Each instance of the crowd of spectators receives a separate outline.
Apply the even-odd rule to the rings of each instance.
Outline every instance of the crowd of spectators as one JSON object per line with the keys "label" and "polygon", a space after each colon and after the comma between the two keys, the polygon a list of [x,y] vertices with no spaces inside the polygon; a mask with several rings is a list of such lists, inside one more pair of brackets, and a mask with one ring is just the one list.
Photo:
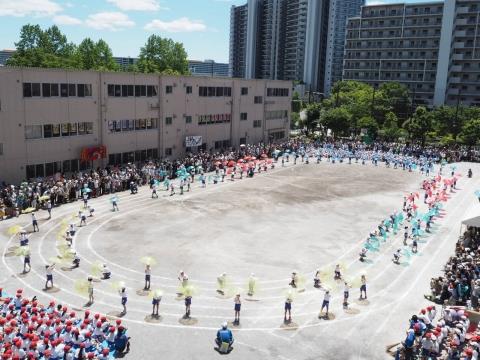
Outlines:
{"label": "crowd of spectators", "polygon": [[2,360],[79,360],[90,359],[105,360],[122,356],[129,351],[130,346],[126,328],[119,319],[111,323],[106,317],[99,314],[92,315],[88,310],[81,317],[66,306],[51,301],[48,306],[41,305],[34,296],[31,300],[25,297],[22,289],[18,289],[15,296],[11,297],[4,296],[0,288],[0,356]]}
{"label": "crowd of spectators", "polygon": [[[441,313],[437,315],[437,309],[433,305],[421,310],[418,314],[412,316],[410,320],[406,338],[403,344],[403,358],[408,360],[416,358],[427,359],[444,359],[453,360],[468,359],[477,360],[480,353],[480,332],[478,328],[478,320],[470,322],[470,310],[478,312],[480,308],[479,298],[480,294],[480,228],[469,227],[459,239],[456,245],[455,255],[450,258],[444,268],[444,276],[431,279],[432,294],[425,297],[441,306]],[[400,352],[396,355],[400,358]]]}
{"label": "crowd of spectators", "polygon": [[[96,197],[107,194],[128,190],[132,181],[139,186],[149,183],[152,178],[162,181],[167,177],[171,179],[175,177],[178,169],[185,167],[193,167],[197,173],[213,171],[217,166],[221,167],[230,160],[236,161],[247,156],[258,157],[264,154],[270,157],[288,150],[294,152],[306,146],[307,140],[300,138],[281,143],[271,144],[243,145],[238,149],[231,149],[220,152],[201,152],[194,154],[189,154],[182,159],[174,160],[152,160],[142,163],[93,169],[89,171],[66,174],[58,173],[50,177],[26,180],[20,184],[8,184],[3,181],[0,185],[0,220],[6,217],[17,216],[27,209],[34,211],[46,206],[48,200],[53,207],[80,199],[82,195],[81,191],[85,187],[91,189],[90,197]],[[441,158],[453,161],[460,160],[461,154],[457,151],[453,151],[432,147],[421,147],[417,145],[412,145],[385,143],[377,143],[366,145],[359,142],[344,141],[328,144],[339,149],[345,149],[352,152],[359,151],[372,151],[417,157],[424,156]],[[323,147],[327,143],[315,142],[309,142],[308,146]]]}

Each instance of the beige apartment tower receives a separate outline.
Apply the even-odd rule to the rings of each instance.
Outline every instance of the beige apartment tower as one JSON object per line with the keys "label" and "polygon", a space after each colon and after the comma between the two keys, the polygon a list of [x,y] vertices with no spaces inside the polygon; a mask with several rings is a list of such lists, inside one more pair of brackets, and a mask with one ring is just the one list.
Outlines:
{"label": "beige apartment tower", "polygon": [[[187,153],[203,150],[212,151],[238,147],[242,144],[252,144],[285,140],[289,136],[292,82],[288,81],[162,76],[145,74],[2,67],[0,71],[0,181],[15,183],[28,179],[48,177],[60,173],[69,173],[94,167],[144,161],[148,159],[173,159],[181,157]],[[84,152],[94,152],[100,149],[100,156],[94,154],[95,161],[81,161]]]}
{"label": "beige apartment tower", "polygon": [[403,83],[410,89],[410,93],[415,103],[433,106],[462,104],[468,106],[480,106],[480,0],[446,0],[442,2],[403,3],[363,6],[359,17],[348,19],[345,47],[343,79],[364,81],[374,85],[393,81]]}

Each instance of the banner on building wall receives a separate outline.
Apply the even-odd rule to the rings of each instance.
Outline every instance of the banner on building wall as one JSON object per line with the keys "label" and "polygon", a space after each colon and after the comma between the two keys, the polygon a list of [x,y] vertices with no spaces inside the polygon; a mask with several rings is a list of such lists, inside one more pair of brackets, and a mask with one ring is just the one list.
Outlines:
{"label": "banner on building wall", "polygon": [[187,136],[185,141],[186,147],[194,147],[201,146],[202,144],[202,136]]}
{"label": "banner on building wall", "polygon": [[93,161],[100,159],[106,158],[107,153],[106,146],[102,145],[101,146],[97,146],[85,148],[82,149],[80,159],[82,162]]}

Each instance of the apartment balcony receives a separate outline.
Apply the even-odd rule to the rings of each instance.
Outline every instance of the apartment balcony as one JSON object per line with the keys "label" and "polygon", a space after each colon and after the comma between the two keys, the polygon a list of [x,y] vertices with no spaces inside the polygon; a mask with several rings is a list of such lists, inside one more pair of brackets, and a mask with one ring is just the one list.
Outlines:
{"label": "apartment balcony", "polygon": [[460,90],[459,89],[449,88],[447,92],[447,95],[458,95],[460,94]]}
{"label": "apartment balcony", "polygon": [[468,24],[468,20],[465,18],[459,18],[461,19],[456,19],[455,24],[457,26],[463,26]]}
{"label": "apartment balcony", "polygon": [[464,30],[458,30],[454,32],[454,37],[465,37],[467,36],[467,32]]}
{"label": "apartment balcony", "polygon": [[457,77],[450,77],[449,82],[449,83],[454,84],[460,84],[461,82],[461,78]]}
{"label": "apartment balcony", "polygon": [[452,57],[453,60],[464,60],[464,54],[453,54]]}
{"label": "apartment balcony", "polygon": [[462,72],[463,67],[460,65],[454,65],[450,67],[450,71],[453,72]]}
{"label": "apartment balcony", "polygon": [[455,49],[461,49],[465,48],[465,43],[463,42],[454,42],[453,47]]}
{"label": "apartment balcony", "polygon": [[470,13],[470,11],[469,7],[459,7],[456,9],[456,13],[459,14],[466,14]]}

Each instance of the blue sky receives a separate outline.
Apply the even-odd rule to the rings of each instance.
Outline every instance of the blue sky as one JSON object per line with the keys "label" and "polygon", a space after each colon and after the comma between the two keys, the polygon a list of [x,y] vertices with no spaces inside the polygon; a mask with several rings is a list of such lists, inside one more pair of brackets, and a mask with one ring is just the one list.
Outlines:
{"label": "blue sky", "polygon": [[[169,37],[184,44],[190,59],[202,60],[211,59],[221,62],[228,62],[230,6],[246,3],[247,0],[0,0],[0,49],[14,49],[14,44],[18,39],[20,27],[28,23],[41,25],[46,28],[56,23],[67,36],[69,40],[78,43],[87,36],[95,40],[102,38],[109,43],[115,56],[136,56],[149,35],[154,33],[165,37]],[[374,3],[388,3],[397,1],[383,0],[375,0]]]}

